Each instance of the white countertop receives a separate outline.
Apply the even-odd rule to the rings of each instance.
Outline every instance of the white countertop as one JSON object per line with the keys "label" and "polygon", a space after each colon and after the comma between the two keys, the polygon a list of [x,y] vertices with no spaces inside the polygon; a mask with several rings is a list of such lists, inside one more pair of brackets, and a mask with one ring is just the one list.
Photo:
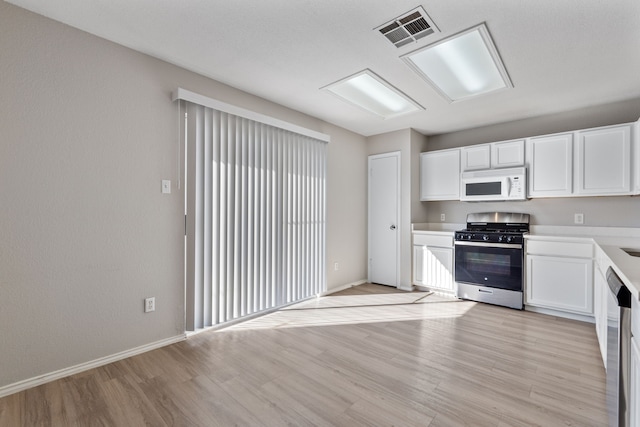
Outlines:
{"label": "white countertop", "polygon": [[635,299],[640,300],[640,258],[632,256],[627,253],[621,248],[640,249],[640,245],[638,241],[634,239],[636,245],[627,245],[620,241],[616,245],[601,244],[595,239],[599,247],[610,260],[613,269],[631,292]]}

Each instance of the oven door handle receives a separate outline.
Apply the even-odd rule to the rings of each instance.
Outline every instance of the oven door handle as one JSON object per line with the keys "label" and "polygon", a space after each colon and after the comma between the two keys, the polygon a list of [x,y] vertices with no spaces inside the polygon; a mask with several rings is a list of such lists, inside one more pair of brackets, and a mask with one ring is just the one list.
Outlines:
{"label": "oven door handle", "polygon": [[467,246],[490,247],[502,248],[519,249],[523,249],[523,244],[495,243],[478,242],[460,241],[454,241],[454,246]]}

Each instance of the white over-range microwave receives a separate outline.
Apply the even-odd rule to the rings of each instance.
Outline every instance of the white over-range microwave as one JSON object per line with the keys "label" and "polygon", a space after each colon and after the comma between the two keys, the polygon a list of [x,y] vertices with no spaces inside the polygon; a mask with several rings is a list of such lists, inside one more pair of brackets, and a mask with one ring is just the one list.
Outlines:
{"label": "white over-range microwave", "polygon": [[526,168],[522,167],[516,168],[498,169],[463,172],[461,175],[461,193],[460,200],[465,201],[511,201],[526,200],[527,189],[526,180]]}

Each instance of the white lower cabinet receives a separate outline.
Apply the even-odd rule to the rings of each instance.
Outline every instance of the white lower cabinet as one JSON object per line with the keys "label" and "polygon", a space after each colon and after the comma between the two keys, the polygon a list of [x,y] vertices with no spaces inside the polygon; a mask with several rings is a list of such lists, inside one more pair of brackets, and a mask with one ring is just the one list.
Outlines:
{"label": "white lower cabinet", "polygon": [[630,372],[630,393],[629,397],[630,407],[630,426],[640,426],[640,300],[633,298],[631,310],[632,321],[631,330],[632,334],[631,347]]}
{"label": "white lower cabinet", "polygon": [[638,336],[633,338],[631,344],[630,377],[630,392],[629,396],[630,408],[630,426],[640,426],[640,336]]}
{"label": "white lower cabinet", "polygon": [[604,366],[606,366],[607,344],[607,315],[608,287],[605,275],[606,274],[605,265],[597,261],[594,271],[594,315],[597,335],[601,354]]}
{"label": "white lower cabinet", "polygon": [[541,241],[537,240],[527,242],[527,252],[526,259],[527,265],[525,303],[527,305],[583,315],[593,316],[593,243],[549,241]]}
{"label": "white lower cabinet", "polygon": [[454,293],[453,266],[453,236],[414,234],[413,253],[413,282],[415,285],[450,293]]}

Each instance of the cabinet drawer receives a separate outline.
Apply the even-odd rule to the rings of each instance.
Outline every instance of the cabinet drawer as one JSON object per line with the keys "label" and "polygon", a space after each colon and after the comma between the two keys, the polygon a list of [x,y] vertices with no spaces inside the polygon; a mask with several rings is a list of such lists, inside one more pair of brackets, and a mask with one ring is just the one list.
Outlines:
{"label": "cabinet drawer", "polygon": [[414,245],[416,245],[446,247],[450,248],[453,247],[453,235],[438,235],[418,234],[414,234]]}
{"label": "cabinet drawer", "polygon": [[527,254],[543,255],[548,256],[564,256],[576,258],[593,258],[593,244],[591,243],[567,242],[528,240],[526,246]]}

